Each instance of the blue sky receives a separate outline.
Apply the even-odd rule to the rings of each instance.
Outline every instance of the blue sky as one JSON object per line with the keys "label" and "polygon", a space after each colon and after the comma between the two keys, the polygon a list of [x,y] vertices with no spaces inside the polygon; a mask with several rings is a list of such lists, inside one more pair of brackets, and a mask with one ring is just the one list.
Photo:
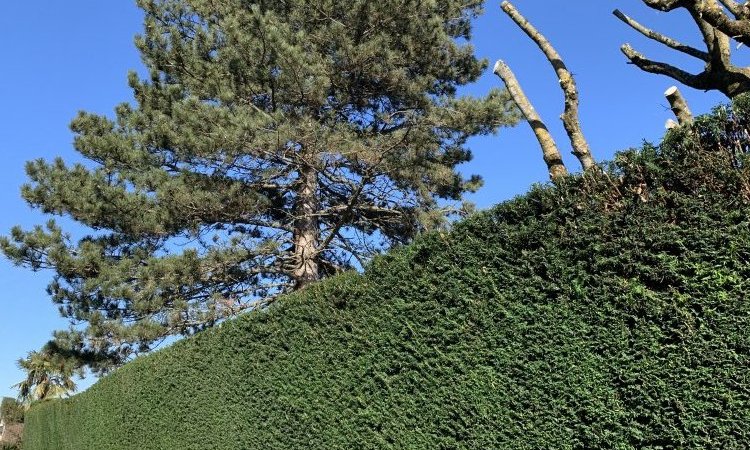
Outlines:
{"label": "blue sky", "polygon": [[[79,110],[110,114],[115,104],[132,99],[126,84],[127,70],[140,68],[140,58],[132,43],[141,26],[141,14],[132,1],[71,0],[64,2],[48,0],[27,0],[5,4],[0,23],[5,62],[0,73],[0,97],[5,104],[0,113],[0,208],[0,233],[6,234],[14,224],[29,227],[44,221],[44,216],[30,209],[19,196],[19,186],[25,181],[24,162],[31,159],[61,156],[70,161],[77,161],[68,124]],[[663,14],[647,8],[639,0],[517,0],[513,3],[550,39],[575,75],[580,89],[582,126],[597,160],[610,159],[616,150],[639,146],[643,139],[658,140],[671,113],[662,94],[672,83],[670,79],[643,73],[626,63],[618,47],[628,41],[644,54],[675,63],[698,72],[700,63],[667,50],[635,33],[610,14],[617,7],[644,23],[698,47],[701,39],[686,15],[678,13]],[[553,72],[541,53],[499,9],[499,1],[489,1],[484,16],[476,21],[473,41],[479,55],[490,59],[490,67],[480,82],[464,90],[476,96],[501,83],[491,72],[492,62],[501,57],[512,67],[527,93],[558,141],[569,168],[578,170],[558,117],[564,101]],[[45,343],[54,329],[66,327],[44,290],[52,274],[15,268],[0,256],[0,384],[0,396],[16,396],[11,386],[24,376],[15,366],[15,360]],[[548,180],[539,149],[528,126],[524,122],[514,129],[503,129],[499,135],[471,141],[475,159],[462,168],[468,174],[479,174],[485,178],[485,188],[470,198],[483,208],[525,192],[531,184]],[[721,95],[681,88],[695,113],[705,112],[724,99]]]}

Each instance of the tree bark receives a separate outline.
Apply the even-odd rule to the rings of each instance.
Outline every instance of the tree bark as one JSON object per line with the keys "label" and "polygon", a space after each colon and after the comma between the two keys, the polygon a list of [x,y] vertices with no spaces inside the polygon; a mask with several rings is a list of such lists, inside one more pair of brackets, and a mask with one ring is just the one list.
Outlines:
{"label": "tree bark", "polygon": [[706,62],[709,62],[711,59],[710,55],[706,52],[684,44],[676,40],[648,28],[644,26],[622,12],[618,9],[614,9],[613,13],[616,17],[646,37],[663,44],[673,49],[694,57]]}
{"label": "tree bark", "polygon": [[503,61],[499,60],[495,64],[493,72],[502,79],[514,101],[522,112],[533,131],[542,149],[543,154],[543,158],[548,168],[550,178],[554,182],[560,179],[568,174],[557,146],[548,129],[528,99],[517,80],[511,69]]}
{"label": "tree bark", "polygon": [[725,6],[738,20],[745,20],[750,18],[750,8],[746,2],[741,4],[733,0],[719,0],[721,4]]}
{"label": "tree bark", "polygon": [[691,124],[693,121],[693,116],[686,101],[679,90],[676,86],[671,86],[664,94],[670,104],[672,110],[678,120],[679,125],[683,126]]}
{"label": "tree bark", "polygon": [[317,174],[314,168],[308,165],[304,165],[299,170],[299,183],[294,214],[293,250],[294,254],[294,267],[291,274],[295,284],[295,290],[302,289],[310,283],[319,279],[320,275],[319,264],[317,257],[319,234],[319,225],[317,216],[318,208],[317,187],[318,183]]}
{"label": "tree bark", "polygon": [[750,8],[733,0],[642,0],[646,5],[657,10],[668,12],[680,9],[685,9],[699,29],[706,47],[706,52],[686,45],[647,28],[617,10],[613,12],[618,18],[645,36],[676,50],[695,57],[706,63],[703,71],[696,75],[666,63],[649,59],[626,44],[620,48],[630,62],[646,72],[667,76],[687,86],[701,90],[718,90],[731,99],[750,90],[750,68],[735,66],[731,60],[730,38],[744,44],[750,44]]}
{"label": "tree bark", "polygon": [[596,166],[593,158],[587,141],[584,136],[580,125],[578,109],[579,105],[579,96],[576,84],[574,79],[561,57],[548,40],[526,19],[520,13],[509,1],[503,1],[500,8],[534,41],[554,68],[565,97],[564,106],[564,111],[561,117],[566,132],[570,140],[574,155],[576,156],[584,170],[588,170]]}

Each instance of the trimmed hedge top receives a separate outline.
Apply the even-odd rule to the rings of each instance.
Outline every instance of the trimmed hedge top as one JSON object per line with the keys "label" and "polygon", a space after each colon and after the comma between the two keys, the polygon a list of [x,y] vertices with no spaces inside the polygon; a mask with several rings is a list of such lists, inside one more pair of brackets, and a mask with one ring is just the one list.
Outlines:
{"label": "trimmed hedge top", "polygon": [[278,302],[270,311],[249,314],[130,363],[74,398],[37,404],[27,415],[24,450],[189,449],[383,449],[744,448],[750,440],[750,189],[745,153],[743,104],[734,115],[721,111],[700,120],[696,129],[671,132],[661,146],[621,153],[604,173],[570,178],[558,187],[535,187],[527,194],[457,224],[449,234],[427,234],[413,244],[376,259],[362,276],[352,273],[330,279]]}

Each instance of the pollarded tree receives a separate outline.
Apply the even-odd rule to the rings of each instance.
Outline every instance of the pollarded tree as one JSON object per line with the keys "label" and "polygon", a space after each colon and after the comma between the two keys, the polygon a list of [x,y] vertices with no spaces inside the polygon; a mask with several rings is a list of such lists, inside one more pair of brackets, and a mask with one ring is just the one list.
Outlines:
{"label": "pollarded tree", "polygon": [[[578,113],[579,103],[578,89],[573,75],[568,69],[561,56],[544,35],[531,24],[509,0],[501,3],[500,7],[537,46],[542,52],[554,70],[564,95],[564,111],[560,117],[571,144],[572,152],[580,162],[585,172],[597,167],[588,143],[583,134]],[[503,60],[497,60],[493,71],[505,84],[509,93],[532,129],[542,150],[543,158],[548,169],[551,180],[556,182],[564,178],[568,173],[557,145],[545,124],[529,100],[512,70]]]}
{"label": "pollarded tree", "polygon": [[482,1],[340,0],[138,0],[145,13],[145,32],[136,42],[150,75],[146,80],[131,72],[129,79],[137,103],[117,106],[115,120],[82,112],[72,123],[76,149],[90,163],[67,165],[62,161],[31,161],[26,168],[31,182],[23,188],[22,197],[45,213],[69,217],[94,231],[77,241],[53,221],[29,231],[14,229],[1,248],[13,262],[35,269],[51,269],[57,274],[49,289],[62,314],[78,326],[55,334],[58,347],[84,354],[101,371],[151,347],[166,336],[194,333],[284,292],[300,288],[317,279],[358,266],[384,247],[410,240],[418,231],[443,226],[448,216],[465,210],[461,195],[479,188],[479,177],[462,178],[455,168],[472,157],[465,145],[470,136],[490,133],[517,120],[514,106],[504,91],[493,91],[483,98],[458,97],[456,87],[475,81],[486,66],[464,42],[470,34],[470,19],[480,11]]}
{"label": "pollarded tree", "polygon": [[705,62],[704,71],[694,74],[667,63],[652,60],[635,50],[628,44],[623,45],[621,49],[630,62],[646,72],[667,76],[687,86],[702,90],[717,90],[732,99],[740,94],[750,91],[750,67],[737,66],[731,60],[731,39],[743,45],[750,45],[750,5],[732,0],[642,0],[645,5],[657,10],[667,12],[683,9],[688,12],[702,36],[705,46],[705,50],[686,45],[672,38],[650,29],[618,10],[613,13],[621,20],[640,33],[675,50]]}

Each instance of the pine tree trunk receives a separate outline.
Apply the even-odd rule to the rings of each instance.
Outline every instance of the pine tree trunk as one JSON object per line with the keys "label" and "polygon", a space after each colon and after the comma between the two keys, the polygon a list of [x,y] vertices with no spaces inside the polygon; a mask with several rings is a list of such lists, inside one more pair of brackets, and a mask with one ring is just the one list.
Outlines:
{"label": "pine tree trunk", "polygon": [[302,289],[308,284],[319,279],[319,265],[317,257],[319,234],[319,224],[316,215],[318,201],[316,191],[318,179],[315,169],[309,166],[304,166],[299,171],[299,184],[295,208],[294,233],[293,238],[295,266],[291,274],[295,284],[295,289]]}

